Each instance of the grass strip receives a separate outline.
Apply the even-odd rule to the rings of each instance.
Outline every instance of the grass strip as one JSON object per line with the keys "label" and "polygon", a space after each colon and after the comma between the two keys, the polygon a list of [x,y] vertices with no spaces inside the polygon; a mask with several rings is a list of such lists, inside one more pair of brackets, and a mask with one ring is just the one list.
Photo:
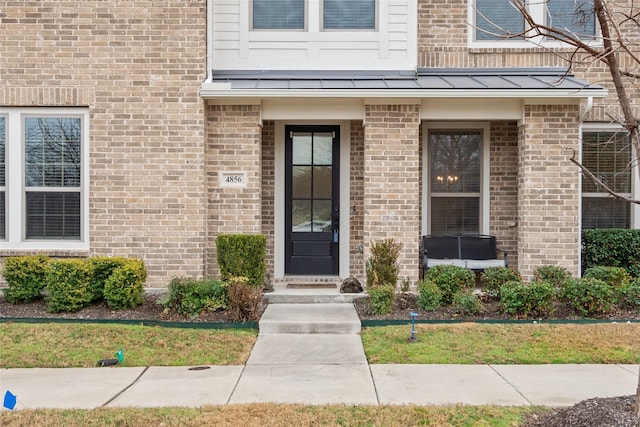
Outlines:
{"label": "grass strip", "polygon": [[502,427],[519,425],[526,415],[542,408],[522,407],[469,406],[426,407],[412,406],[359,406],[355,407],[342,405],[316,406],[264,404],[208,406],[200,408],[159,408],[155,409],[137,408],[104,408],[92,410],[22,410],[11,413],[6,411],[0,412],[0,425],[8,427],[28,426],[32,427],[51,426],[117,426],[121,427],[172,426],[236,426],[241,425],[245,427],[260,426],[384,426],[389,427],[413,425],[432,426],[491,426]]}
{"label": "grass strip", "polygon": [[569,324],[499,324],[460,323],[441,325],[416,325],[416,342],[408,342],[411,332],[409,325],[364,328],[362,334],[365,353],[370,363],[393,364],[550,364],[586,363],[599,364],[640,364],[640,354],[637,350],[640,336],[640,323],[594,324],[573,325]]}
{"label": "grass strip", "polygon": [[124,358],[123,366],[180,366],[203,365],[226,365],[245,364],[257,337],[257,330],[236,330],[190,329],[141,326],[134,325],[41,323],[37,324],[15,323],[0,323],[0,368],[23,368],[46,367],[52,368],[75,367],[93,367],[99,359],[114,358],[117,351],[123,348]]}

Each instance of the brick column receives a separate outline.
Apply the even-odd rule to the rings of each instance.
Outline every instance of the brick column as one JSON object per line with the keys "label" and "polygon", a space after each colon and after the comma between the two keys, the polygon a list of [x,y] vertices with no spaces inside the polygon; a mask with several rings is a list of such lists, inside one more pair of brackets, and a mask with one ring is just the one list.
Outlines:
{"label": "brick column", "polygon": [[371,242],[391,238],[403,245],[399,260],[400,268],[399,279],[408,278],[412,281],[417,280],[419,273],[420,208],[420,170],[419,105],[366,105],[365,110],[363,208],[364,212],[363,233],[365,260],[369,257]]}
{"label": "brick column", "polygon": [[[211,105],[207,107],[206,152],[207,190],[207,235],[206,270],[208,275],[219,276],[214,239],[221,233],[233,233],[256,234],[261,233],[261,140],[260,105]],[[219,172],[246,172],[246,185],[242,187],[220,187]]]}
{"label": "brick column", "polygon": [[580,193],[578,169],[569,160],[574,151],[579,152],[579,107],[575,105],[534,105],[525,107],[524,125],[520,126],[518,156],[518,267],[523,276],[530,279],[538,266],[547,265],[557,265],[565,268],[575,275],[579,273],[579,201]]}

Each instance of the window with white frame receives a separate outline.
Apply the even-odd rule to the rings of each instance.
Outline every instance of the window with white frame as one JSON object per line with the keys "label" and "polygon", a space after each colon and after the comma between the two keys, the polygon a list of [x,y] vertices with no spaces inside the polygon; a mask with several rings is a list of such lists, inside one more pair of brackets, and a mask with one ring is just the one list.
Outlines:
{"label": "window with white frame", "polygon": [[[376,6],[377,0],[322,0],[321,4],[322,18],[321,28],[325,30],[374,30],[376,26]],[[305,20],[307,15],[305,9],[308,3],[304,0],[252,0],[252,30],[302,30],[306,29]]]}
{"label": "window with white frame", "polygon": [[[514,6],[513,2],[523,0],[475,0],[475,2],[470,2],[472,9],[469,16],[473,26],[471,42],[506,42],[511,44],[525,39],[521,36],[505,38],[509,34],[513,35],[522,34],[526,29],[526,24],[522,15]],[[540,23],[567,31],[583,39],[593,39],[596,33],[593,0],[540,0],[542,1],[525,2],[527,10],[535,22]],[[553,41],[548,37],[534,41],[541,44]]]}
{"label": "window with white frame", "polygon": [[4,240],[6,237],[6,191],[5,187],[6,183],[6,161],[5,157],[6,125],[6,121],[5,117],[0,115],[0,240]]}
{"label": "window with white frame", "polygon": [[8,109],[6,114],[0,115],[4,120],[3,159],[12,166],[7,172],[4,167],[0,168],[5,179],[0,186],[3,198],[9,197],[4,206],[6,230],[2,247],[17,249],[81,249],[87,246],[87,216],[88,200],[86,192],[87,182],[87,112],[80,109],[32,109]]}
{"label": "window with white frame", "polygon": [[[628,134],[624,132],[606,131],[583,131],[582,163],[610,189],[624,196],[631,197],[632,192],[631,183],[631,173],[632,153]],[[612,198],[601,186],[585,175],[582,179],[582,228],[629,228],[631,224],[631,203]]]}
{"label": "window with white frame", "polygon": [[431,234],[476,234],[481,232],[481,209],[482,201],[481,197],[482,185],[481,173],[482,167],[482,130],[460,130],[430,130],[428,138],[429,174],[429,221]]}

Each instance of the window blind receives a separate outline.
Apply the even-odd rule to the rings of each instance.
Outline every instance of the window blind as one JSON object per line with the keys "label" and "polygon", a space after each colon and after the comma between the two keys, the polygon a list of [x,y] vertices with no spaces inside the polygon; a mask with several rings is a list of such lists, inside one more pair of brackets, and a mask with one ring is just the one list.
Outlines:
{"label": "window blind", "polygon": [[305,0],[253,0],[253,29],[304,29],[305,4]]}

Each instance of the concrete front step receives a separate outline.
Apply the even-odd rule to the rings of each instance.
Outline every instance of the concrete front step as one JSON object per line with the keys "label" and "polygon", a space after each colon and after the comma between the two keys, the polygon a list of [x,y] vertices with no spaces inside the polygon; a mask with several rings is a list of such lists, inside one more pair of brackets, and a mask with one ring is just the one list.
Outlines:
{"label": "concrete front step", "polygon": [[300,304],[280,303],[268,305],[259,322],[260,334],[275,334],[282,333],[305,334],[359,334],[361,330],[361,323],[353,304],[337,303],[307,304]]}
{"label": "concrete front step", "polygon": [[336,289],[303,289],[277,288],[274,292],[264,294],[269,304],[281,304],[285,303],[298,304],[325,303],[352,303],[356,300],[368,296],[364,293],[341,293]]}

